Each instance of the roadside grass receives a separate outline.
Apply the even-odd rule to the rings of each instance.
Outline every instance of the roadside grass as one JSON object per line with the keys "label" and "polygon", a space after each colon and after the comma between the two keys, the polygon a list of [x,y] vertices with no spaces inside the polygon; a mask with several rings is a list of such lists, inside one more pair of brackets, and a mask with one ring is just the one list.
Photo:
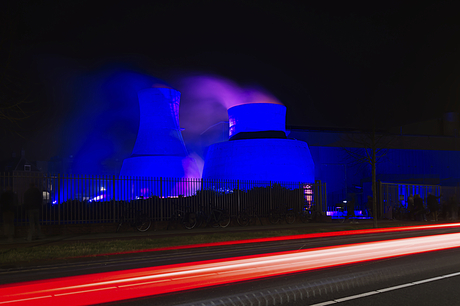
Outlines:
{"label": "roadside grass", "polygon": [[[103,254],[145,250],[158,248],[207,243],[271,237],[338,231],[363,229],[372,228],[372,224],[344,224],[341,226],[322,226],[319,223],[318,226],[308,227],[302,227],[291,229],[250,231],[238,232],[217,232],[206,234],[201,233],[179,236],[139,238],[131,239],[83,241],[53,243],[45,244],[28,247],[23,247],[11,248],[0,252],[0,267],[22,263],[40,263],[52,261],[63,261],[77,257],[94,257]],[[403,226],[408,224],[396,222],[385,227]]]}

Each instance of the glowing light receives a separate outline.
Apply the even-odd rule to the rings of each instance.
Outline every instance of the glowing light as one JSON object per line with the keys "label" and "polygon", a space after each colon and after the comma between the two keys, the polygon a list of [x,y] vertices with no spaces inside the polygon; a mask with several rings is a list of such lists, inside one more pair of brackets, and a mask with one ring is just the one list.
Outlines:
{"label": "glowing light", "polygon": [[[343,218],[347,216],[348,214],[348,213],[345,209],[345,211],[336,210],[338,211],[327,211],[325,215],[330,216],[334,218]],[[355,210],[354,213],[354,217],[352,218],[356,218],[363,219],[363,218],[370,219],[370,217],[368,217],[364,216],[364,214],[362,210]]]}
{"label": "glowing light", "polygon": [[95,197],[89,200],[89,202],[93,202],[103,200],[106,196],[105,194],[101,194],[101,195]]}
{"label": "glowing light", "polygon": [[0,303],[20,305],[29,303],[33,300],[36,305],[61,305],[94,304],[160,294],[267,277],[316,269],[417,253],[460,247],[460,233],[362,243],[305,250],[284,252],[189,263],[95,274],[5,285],[0,286]]}

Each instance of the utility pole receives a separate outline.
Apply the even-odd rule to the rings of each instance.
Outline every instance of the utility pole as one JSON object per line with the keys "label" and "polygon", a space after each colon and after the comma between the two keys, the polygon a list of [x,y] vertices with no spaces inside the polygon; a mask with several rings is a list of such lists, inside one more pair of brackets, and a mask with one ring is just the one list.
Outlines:
{"label": "utility pole", "polygon": [[373,128],[372,137],[372,148],[371,146],[372,154],[371,164],[372,172],[372,185],[373,201],[372,205],[373,215],[373,227],[376,228],[378,227],[377,222],[377,202],[376,195],[377,197],[376,186],[376,151],[375,132],[375,128]]}

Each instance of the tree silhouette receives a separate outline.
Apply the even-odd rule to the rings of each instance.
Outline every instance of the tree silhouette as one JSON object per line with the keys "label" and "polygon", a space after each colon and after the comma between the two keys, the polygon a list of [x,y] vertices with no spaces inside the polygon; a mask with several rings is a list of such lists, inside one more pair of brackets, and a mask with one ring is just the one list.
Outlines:
{"label": "tree silhouette", "polygon": [[342,147],[349,155],[355,163],[366,163],[370,164],[372,173],[371,176],[373,200],[372,206],[373,214],[373,227],[377,229],[377,191],[376,176],[377,164],[382,157],[386,155],[388,146],[394,141],[395,137],[383,132],[376,132],[375,126],[370,130],[361,130],[356,133],[346,133],[344,137],[345,143],[349,144],[360,149],[353,149],[349,147]]}

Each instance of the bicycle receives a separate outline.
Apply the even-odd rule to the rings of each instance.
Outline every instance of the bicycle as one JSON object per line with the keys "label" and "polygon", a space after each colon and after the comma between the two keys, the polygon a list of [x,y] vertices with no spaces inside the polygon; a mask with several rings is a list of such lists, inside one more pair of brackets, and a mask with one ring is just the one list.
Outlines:
{"label": "bicycle", "polygon": [[200,228],[204,223],[206,226],[206,222],[208,217],[205,211],[203,206],[201,206],[200,209],[195,212],[197,221],[196,228]]}
{"label": "bicycle", "polygon": [[262,222],[261,219],[256,210],[254,205],[250,205],[237,214],[237,221],[240,226],[247,226],[253,223],[253,221],[256,225],[258,219],[260,223],[262,226]]}
{"label": "bicycle", "polygon": [[288,208],[287,205],[282,205],[282,207],[278,207],[273,209],[269,212],[269,222],[272,224],[277,224],[283,219],[285,220],[287,224],[292,224],[294,223],[296,218],[295,213],[294,213],[292,208]]}
{"label": "bicycle", "polygon": [[308,205],[304,205],[304,206],[300,212],[298,212],[299,218],[302,223],[308,223],[322,220],[323,214],[322,212],[318,211],[314,205],[311,205],[308,209]]}
{"label": "bicycle", "polygon": [[211,225],[217,224],[219,227],[224,228],[228,227],[231,221],[231,217],[225,209],[221,209],[214,206],[212,207],[210,212],[207,214],[203,208],[205,208],[202,206],[200,211],[197,213],[199,220],[198,222],[200,226],[204,223],[208,226],[213,226]]}
{"label": "bicycle", "polygon": [[309,223],[313,221],[315,217],[315,215],[311,209],[308,209],[306,205],[305,205],[299,213],[299,218],[302,223]]}
{"label": "bicycle", "polygon": [[151,226],[151,221],[147,214],[146,214],[140,210],[137,210],[133,208],[130,208],[129,213],[126,207],[124,207],[117,224],[116,232],[120,231],[125,223],[141,232],[145,232],[149,230]]}
{"label": "bicycle", "polygon": [[173,214],[170,218],[168,224],[167,229],[171,228],[173,224],[180,224],[186,228],[187,229],[191,229],[195,228],[197,224],[197,220],[196,213],[190,211],[188,206],[186,210],[185,210],[178,208],[176,204],[176,208]]}

